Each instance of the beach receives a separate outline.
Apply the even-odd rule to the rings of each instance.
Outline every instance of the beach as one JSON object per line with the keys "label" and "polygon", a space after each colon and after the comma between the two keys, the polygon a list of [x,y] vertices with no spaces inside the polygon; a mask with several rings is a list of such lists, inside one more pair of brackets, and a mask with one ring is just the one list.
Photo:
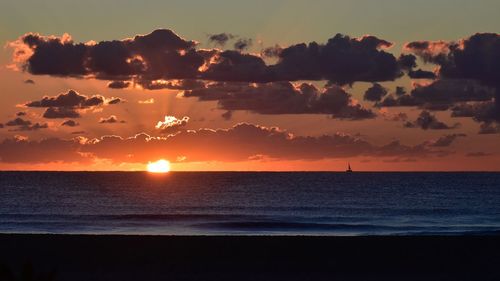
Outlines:
{"label": "beach", "polygon": [[179,236],[89,235],[1,234],[0,239],[0,280],[8,280],[10,275],[19,275],[31,268],[35,275],[51,275],[55,278],[46,280],[500,280],[500,236],[374,236],[352,237],[300,236]]}

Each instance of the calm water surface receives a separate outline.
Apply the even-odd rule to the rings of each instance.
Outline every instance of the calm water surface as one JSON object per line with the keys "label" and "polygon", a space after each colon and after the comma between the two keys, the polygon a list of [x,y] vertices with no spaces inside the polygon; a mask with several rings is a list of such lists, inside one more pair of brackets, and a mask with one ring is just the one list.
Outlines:
{"label": "calm water surface", "polygon": [[288,173],[206,172],[173,172],[163,175],[156,175],[140,172],[0,172],[0,233],[56,233],[131,234],[252,235],[256,234],[271,235],[277,234],[298,235],[397,235],[430,234],[458,235],[471,234],[500,234],[500,173],[312,173],[306,172]]}

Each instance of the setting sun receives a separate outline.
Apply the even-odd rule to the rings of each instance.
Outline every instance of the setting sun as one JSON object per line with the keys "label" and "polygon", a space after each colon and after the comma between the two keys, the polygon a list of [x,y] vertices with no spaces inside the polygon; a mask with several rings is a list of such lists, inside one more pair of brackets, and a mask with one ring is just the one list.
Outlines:
{"label": "setting sun", "polygon": [[170,162],[166,160],[162,159],[154,162],[149,162],[147,166],[147,171],[153,173],[166,173],[170,171]]}

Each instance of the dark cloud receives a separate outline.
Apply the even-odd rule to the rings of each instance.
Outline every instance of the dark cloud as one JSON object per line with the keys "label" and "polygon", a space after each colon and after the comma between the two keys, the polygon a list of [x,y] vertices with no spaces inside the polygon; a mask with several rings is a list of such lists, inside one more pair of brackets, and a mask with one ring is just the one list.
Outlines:
{"label": "dark cloud", "polygon": [[108,83],[107,86],[108,88],[115,89],[119,89],[128,88],[131,84],[132,83],[128,81],[124,81],[118,80],[117,81],[113,81]]}
{"label": "dark cloud", "polygon": [[43,117],[48,119],[67,118],[80,118],[81,114],[76,110],[72,108],[64,107],[50,107],[48,108],[47,108],[43,115]]}
{"label": "dark cloud", "polygon": [[59,107],[82,108],[86,108],[101,105],[105,103],[105,98],[101,96],[97,95],[90,97],[80,94],[74,90],[69,90],[66,92],[58,95],[54,97],[45,96],[39,101],[35,101],[27,102],[24,106],[31,107]]}
{"label": "dark cloud", "polygon": [[36,107],[47,108],[43,115],[44,118],[52,119],[57,118],[77,118],[81,117],[81,113],[88,109],[109,104],[116,104],[124,102],[124,100],[120,98],[114,98],[106,99],[105,97],[98,95],[90,96],[83,95],[73,90],[68,90],[68,91],[52,97],[44,96],[40,101],[31,101],[24,104],[27,107]]}
{"label": "dark cloud", "polygon": [[482,123],[480,126],[479,134],[500,134],[500,124],[491,122],[484,122],[486,123]]}
{"label": "dark cloud", "polygon": [[218,34],[210,34],[208,35],[208,39],[209,43],[213,43],[214,44],[222,47],[230,40],[234,38],[235,38],[235,36],[229,33],[220,33]]}
{"label": "dark cloud", "polygon": [[[158,80],[185,79],[198,79],[222,81],[262,82],[309,80],[326,80],[340,84],[351,84],[358,81],[374,82],[394,80],[402,75],[402,70],[410,70],[414,63],[414,55],[404,55],[397,59],[382,49],[393,45],[387,41],[371,36],[356,38],[338,34],[323,44],[312,42],[308,44],[302,43],[283,48],[267,49],[264,54],[277,57],[277,63],[267,66],[260,56],[240,52],[251,44],[251,40],[240,38],[235,44],[236,51],[228,51],[197,49],[195,42],[183,39],[170,30],[160,29],[146,35],[140,35],[127,39],[84,44],[74,43],[68,35],[61,37],[48,37],[32,33],[26,34],[10,44],[14,49],[14,61],[20,62],[23,69],[33,74],[47,74],[57,76],[90,76],[100,79],[119,81],[138,81],[146,85],[150,82]],[[124,84],[110,84],[120,86]]]}
{"label": "dark cloud", "polygon": [[351,95],[342,88],[336,85],[332,85],[320,90],[311,84],[304,83],[297,85],[287,82],[273,82],[275,83],[258,84],[236,83],[215,83],[209,84],[206,88],[188,91],[183,92],[185,97],[196,97],[203,101],[217,100],[221,109],[232,111],[237,110],[244,110],[262,114],[329,114],[335,118],[356,120],[361,119],[373,118],[377,115],[370,110],[363,107],[352,100]]}
{"label": "dark cloud", "polygon": [[261,52],[261,56],[269,58],[275,58],[279,57],[283,49],[282,47],[276,44],[275,46],[268,47],[264,48]]}
{"label": "dark cloud", "polygon": [[61,162],[70,163],[74,162],[89,163],[88,159],[78,151],[82,144],[77,139],[69,140],[64,140],[55,138],[38,140],[28,140],[24,138],[15,137],[15,138],[4,139],[0,144],[0,161],[6,163],[40,163]]}
{"label": "dark cloud", "polygon": [[233,45],[234,49],[240,51],[242,51],[246,50],[252,46],[253,42],[253,40],[249,38],[239,38]]}
{"label": "dark cloud", "polygon": [[431,110],[447,110],[455,104],[463,102],[476,101],[490,101],[494,96],[494,91],[490,88],[479,85],[477,82],[470,80],[454,80],[446,79],[433,81],[432,83],[423,85],[415,84],[415,88],[408,94],[400,94],[395,97],[390,95],[375,105],[388,107],[393,106],[416,106]]}
{"label": "dark cloud", "polygon": [[472,79],[480,82],[484,85],[496,88],[494,102],[491,107],[486,108],[488,112],[478,113],[484,119],[487,115],[487,120],[476,119],[480,121],[491,122],[500,122],[500,35],[495,33],[478,33],[457,42],[431,41],[419,41],[406,44],[406,50],[413,52],[428,62],[435,64],[439,66],[438,75],[441,78],[466,79]]}
{"label": "dark cloud", "polygon": [[44,123],[38,123],[38,122],[33,124],[31,121],[23,119],[19,117],[16,118],[5,123],[6,126],[13,127],[17,127],[9,131],[31,131],[48,128],[48,124]]}
{"label": "dark cloud", "polygon": [[80,125],[79,124],[79,123],[73,120],[68,120],[64,121],[62,124],[61,122],[61,126],[75,127]]}
{"label": "dark cloud", "polygon": [[31,121],[22,119],[18,117],[5,123],[6,126],[27,126],[32,124]]}
{"label": "dark cloud", "polygon": [[447,125],[447,124],[440,121],[433,115],[428,111],[424,110],[420,114],[418,118],[413,122],[408,121],[404,125],[405,127],[410,128],[420,128],[424,130],[431,129],[431,130],[452,129],[456,128],[460,125],[457,123],[452,126]]}
{"label": "dark cloud", "polygon": [[233,112],[229,110],[225,112],[221,115],[222,118],[227,121],[232,119]]}
{"label": "dark cloud", "polygon": [[462,137],[466,137],[466,134],[448,134],[450,135],[445,135],[435,140],[430,141],[428,142],[429,146],[436,147],[447,147],[451,145],[456,139]]}
{"label": "dark cloud", "polygon": [[487,85],[498,86],[500,82],[498,78],[500,75],[500,35],[495,33],[478,33],[468,38],[456,42],[432,41],[419,41],[406,44],[405,48],[421,57],[426,61],[439,65],[439,76],[444,78],[467,79],[474,79],[482,82]]}
{"label": "dark cloud", "polygon": [[17,112],[16,115],[16,116],[21,117],[22,116],[26,116],[27,113],[22,111],[21,112]]}
{"label": "dark cloud", "polygon": [[108,100],[107,103],[107,104],[114,105],[112,104],[117,104],[127,102],[124,99],[120,98],[112,98]]}
{"label": "dark cloud", "polygon": [[381,85],[377,83],[375,83],[371,86],[373,87],[368,88],[364,95],[364,99],[370,101],[380,101],[388,92],[386,88],[385,88]]}
{"label": "dark cloud", "polygon": [[23,82],[26,84],[35,84],[35,81],[31,79],[27,79]]}
{"label": "dark cloud", "polygon": [[375,146],[357,137],[346,134],[340,133],[315,137],[303,136],[296,136],[284,130],[274,127],[267,127],[244,123],[240,123],[228,129],[218,129],[180,130],[177,134],[173,134],[163,137],[153,137],[143,133],[129,138],[124,138],[117,136],[104,136],[100,138],[89,140],[80,137],[70,140],[53,139],[34,141],[19,138],[7,139],[0,143],[0,161],[11,163],[88,162],[96,158],[109,160],[115,163],[146,163],[152,159],[164,158],[174,161],[181,158],[186,162],[205,161],[243,161],[253,159],[284,160],[313,160],[343,158],[361,156],[401,158],[418,158],[444,155],[449,152],[437,150],[426,142],[413,146],[402,145],[398,140],[383,146]]}
{"label": "dark cloud", "polygon": [[118,118],[114,115],[110,115],[109,117],[105,118],[100,118],[99,123],[102,124],[109,124],[122,123],[126,123],[126,121],[122,120],[118,120]]}
{"label": "dark cloud", "polygon": [[398,97],[406,94],[407,93],[405,88],[401,86],[397,86],[395,91],[395,95]]}
{"label": "dark cloud", "polygon": [[436,77],[435,73],[430,71],[426,71],[421,69],[416,69],[418,70],[411,70],[408,72],[408,76],[413,79],[435,79]]}
{"label": "dark cloud", "polygon": [[179,119],[174,116],[165,116],[164,121],[159,121],[155,127],[162,134],[169,134],[177,132],[183,127],[185,127],[188,123],[190,118],[187,116],[185,116]]}
{"label": "dark cloud", "polygon": [[4,126],[1,122],[0,124],[0,129],[3,128],[4,128]]}

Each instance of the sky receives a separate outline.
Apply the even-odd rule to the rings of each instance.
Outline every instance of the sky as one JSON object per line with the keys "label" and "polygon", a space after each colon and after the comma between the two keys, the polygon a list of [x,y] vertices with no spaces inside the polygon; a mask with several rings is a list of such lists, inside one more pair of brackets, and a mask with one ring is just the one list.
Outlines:
{"label": "sky", "polygon": [[289,1],[54,1],[1,1],[0,6],[0,113],[0,170],[144,170],[148,162],[165,159],[171,162],[172,170],[255,170],[259,171],[306,170],[345,170],[348,162],[358,171],[500,171],[500,17],[500,1],[433,1]]}

